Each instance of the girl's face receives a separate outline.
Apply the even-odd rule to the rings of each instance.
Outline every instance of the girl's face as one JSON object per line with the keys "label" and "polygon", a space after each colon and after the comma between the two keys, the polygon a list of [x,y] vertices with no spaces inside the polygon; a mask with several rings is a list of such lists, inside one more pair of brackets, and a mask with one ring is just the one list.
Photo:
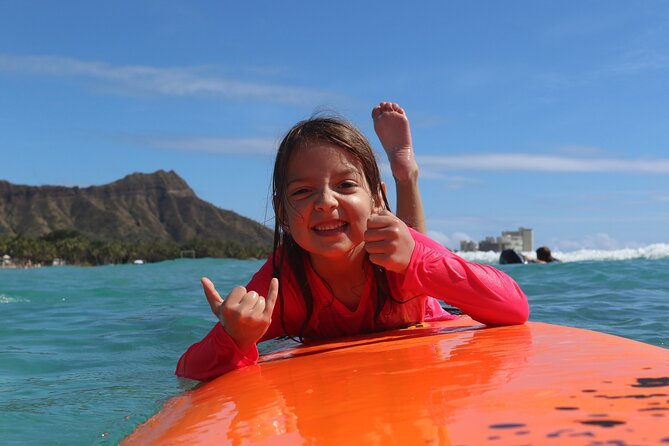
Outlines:
{"label": "girl's face", "polygon": [[375,211],[371,191],[357,161],[346,151],[331,143],[316,141],[295,149],[287,164],[286,177],[286,200],[287,230],[295,241],[299,245],[312,256],[323,257],[331,260],[344,257],[352,258],[364,252],[364,234],[369,216]]}

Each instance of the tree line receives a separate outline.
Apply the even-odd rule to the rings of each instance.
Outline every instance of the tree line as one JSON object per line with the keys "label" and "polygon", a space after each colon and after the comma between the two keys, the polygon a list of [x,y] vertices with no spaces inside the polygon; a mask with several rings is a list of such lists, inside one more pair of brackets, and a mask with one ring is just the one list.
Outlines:
{"label": "tree line", "polygon": [[147,241],[105,241],[93,240],[77,231],[59,230],[41,237],[33,238],[21,235],[11,236],[0,236],[0,256],[9,255],[16,264],[28,263],[50,265],[58,258],[69,264],[84,265],[98,265],[130,263],[138,259],[148,262],[155,262],[178,258],[183,256],[201,258],[207,257],[220,258],[237,258],[241,259],[266,257],[271,250],[270,246],[252,245],[244,245],[237,242],[194,238],[185,243],[161,240]]}

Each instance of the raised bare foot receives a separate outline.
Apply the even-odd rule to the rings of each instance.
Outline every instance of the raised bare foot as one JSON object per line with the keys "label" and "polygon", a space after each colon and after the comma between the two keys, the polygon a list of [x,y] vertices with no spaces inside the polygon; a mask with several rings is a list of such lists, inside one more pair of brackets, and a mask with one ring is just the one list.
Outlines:
{"label": "raised bare foot", "polygon": [[392,174],[396,181],[401,181],[416,180],[418,172],[418,167],[414,157],[409,121],[403,109],[397,103],[382,102],[372,110],[372,116],[376,133],[387,155],[391,168]]}

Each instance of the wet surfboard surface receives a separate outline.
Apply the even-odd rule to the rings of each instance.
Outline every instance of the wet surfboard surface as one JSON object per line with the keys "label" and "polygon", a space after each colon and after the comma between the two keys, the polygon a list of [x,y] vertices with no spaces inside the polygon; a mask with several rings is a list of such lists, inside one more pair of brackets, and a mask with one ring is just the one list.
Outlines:
{"label": "wet surfboard surface", "polygon": [[485,327],[466,317],[451,321],[421,324],[415,327],[296,348],[262,356],[259,365],[236,370],[169,400],[160,412],[139,427],[120,444],[125,445],[240,445],[244,444],[401,445],[479,445],[483,444],[544,445],[626,445],[669,444],[669,350],[603,333],[536,322],[507,327]]}

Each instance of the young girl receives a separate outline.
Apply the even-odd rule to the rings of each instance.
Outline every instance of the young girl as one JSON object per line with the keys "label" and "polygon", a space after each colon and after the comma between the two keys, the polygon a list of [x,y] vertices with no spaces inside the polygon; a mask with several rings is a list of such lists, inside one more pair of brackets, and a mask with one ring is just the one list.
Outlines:
{"label": "young girl", "polygon": [[[442,308],[437,299],[459,308],[479,322],[490,325],[523,324],[527,319],[529,310],[525,296],[513,279],[493,267],[470,263],[413,229],[390,212],[374,153],[366,138],[351,124],[335,118],[317,117],[298,123],[285,136],[276,155],[273,179],[273,205],[275,213],[274,252],[246,287],[235,287],[223,301],[209,279],[201,279],[212,310],[220,320],[204,339],[190,347],[179,360],[176,375],[205,381],[237,368],[253,364],[258,360],[257,342],[285,335],[311,340],[339,337],[403,327],[420,322],[455,318]],[[397,104],[383,103],[374,109],[375,129],[388,155],[398,188],[398,207],[403,203],[405,216],[424,230],[417,185],[417,167],[413,158],[408,121]]]}

